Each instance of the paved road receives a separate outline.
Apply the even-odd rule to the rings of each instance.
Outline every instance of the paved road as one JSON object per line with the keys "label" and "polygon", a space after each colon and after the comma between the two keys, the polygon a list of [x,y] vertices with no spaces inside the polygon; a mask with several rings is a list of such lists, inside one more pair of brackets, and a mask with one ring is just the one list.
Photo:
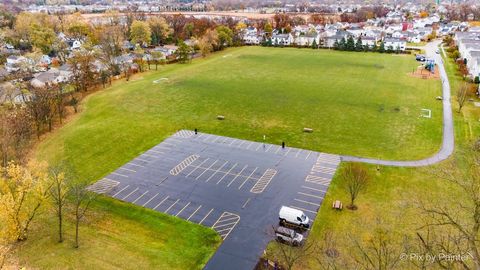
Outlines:
{"label": "paved road", "polygon": [[436,54],[436,51],[441,41],[435,41],[427,44],[424,48],[428,57],[434,58],[438,68],[442,82],[443,96],[443,136],[441,149],[434,155],[426,159],[409,161],[396,161],[366,158],[350,156],[342,156],[342,161],[349,161],[369,163],[389,166],[410,167],[416,167],[432,165],[448,158],[453,153],[454,147],[454,140],[453,119],[451,105],[450,85],[443,63],[443,61],[440,54]]}

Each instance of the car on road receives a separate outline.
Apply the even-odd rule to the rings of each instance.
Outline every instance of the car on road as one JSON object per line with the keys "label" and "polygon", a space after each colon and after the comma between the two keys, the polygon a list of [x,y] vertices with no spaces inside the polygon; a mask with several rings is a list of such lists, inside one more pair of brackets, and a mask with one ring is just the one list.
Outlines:
{"label": "car on road", "polygon": [[278,241],[283,243],[287,243],[292,245],[294,246],[298,246],[302,244],[304,239],[302,234],[296,232],[295,230],[291,229],[281,226],[280,226],[275,229],[275,233]]}
{"label": "car on road", "polygon": [[417,54],[416,57],[416,61],[418,61],[422,62],[426,61],[426,57],[425,56],[421,54]]}
{"label": "car on road", "polygon": [[291,224],[299,226],[304,228],[308,228],[309,226],[309,218],[305,215],[303,211],[293,208],[285,206],[282,206],[279,212],[279,219],[281,224]]}

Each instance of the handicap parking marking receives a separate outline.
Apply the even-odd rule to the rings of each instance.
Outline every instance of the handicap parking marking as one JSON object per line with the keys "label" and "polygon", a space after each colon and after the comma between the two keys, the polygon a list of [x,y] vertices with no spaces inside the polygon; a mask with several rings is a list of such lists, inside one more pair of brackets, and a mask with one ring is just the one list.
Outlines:
{"label": "handicap parking marking", "polygon": [[262,193],[274,177],[277,173],[277,171],[273,169],[267,169],[264,173],[258,180],[251,189],[250,192],[255,193]]}
{"label": "handicap parking marking", "polygon": [[266,152],[268,152],[270,148],[274,147],[273,146],[271,143],[269,146],[265,151]]}
{"label": "handicap parking marking", "polygon": [[146,202],[141,206],[144,207],[149,203],[161,193],[158,193],[156,194],[152,197]]}
{"label": "handicap parking marking", "polygon": [[214,224],[213,224],[211,228],[213,229],[218,233],[219,233],[222,238],[222,240],[225,240],[231,232],[239,222],[240,220],[240,216],[236,214],[228,212],[223,212],[221,215]]}
{"label": "handicap parking marking", "polygon": [[186,158],[172,169],[171,171],[170,169],[170,174],[176,176],[174,175],[178,175],[181,172],[191,164],[197,159],[201,156],[195,155],[190,155],[190,156]]}
{"label": "handicap parking marking", "polygon": [[120,184],[120,182],[118,181],[107,178],[104,178],[87,187],[86,190],[100,194],[105,194],[109,192],[114,189],[114,188]]}
{"label": "handicap parking marking", "polygon": [[167,196],[154,207],[153,210],[155,210],[169,198],[168,194]]}
{"label": "handicap parking marking", "polygon": [[320,176],[312,175],[307,175],[305,179],[305,181],[313,183],[322,185],[327,186],[330,184],[331,180],[332,179],[325,178]]}

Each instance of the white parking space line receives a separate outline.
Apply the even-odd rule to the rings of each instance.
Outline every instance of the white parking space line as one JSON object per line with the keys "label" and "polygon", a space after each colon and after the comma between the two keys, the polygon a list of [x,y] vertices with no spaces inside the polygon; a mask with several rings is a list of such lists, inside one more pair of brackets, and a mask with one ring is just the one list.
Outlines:
{"label": "white parking space line", "polygon": [[313,152],[311,151],[310,150],[308,154],[305,159],[306,161]]}
{"label": "white parking space line", "polygon": [[281,148],[282,150],[282,146],[279,146],[275,152],[276,155]]}
{"label": "white parking space line", "polygon": [[165,211],[165,213],[169,213],[168,212],[174,205],[176,205],[176,202],[177,204],[180,199],[178,199]]}
{"label": "white parking space line", "polygon": [[320,204],[307,201],[299,199],[294,198],[296,199],[293,200],[300,202],[307,204],[313,205],[316,206],[318,206],[319,208]]}
{"label": "white parking space line", "polygon": [[301,188],[309,189],[312,190],[324,193],[326,193],[326,191],[319,189],[314,188],[306,186],[303,186],[302,184]]}
{"label": "white parking space line", "polygon": [[145,192],[140,196],[131,203],[135,203],[146,194],[150,191],[147,191]]}
{"label": "white parking space line", "polygon": [[137,157],[136,159],[144,162],[148,162],[147,163],[151,161],[147,160]]}
{"label": "white parking space line", "polygon": [[261,147],[263,146],[261,145],[265,146],[265,144],[263,144],[259,143],[258,147],[254,150],[256,151]]}
{"label": "white parking space line", "polygon": [[239,163],[235,163],[235,165],[231,168],[230,169],[228,172],[223,175],[223,177],[215,184],[219,184],[226,176],[230,174],[230,173],[238,164]]}
{"label": "white parking space line", "polygon": [[158,193],[156,194],[145,203],[141,206],[144,207],[146,206],[144,205],[146,205],[156,197],[160,194]]}
{"label": "white parking space line", "polygon": [[296,157],[298,157],[299,153],[302,152],[302,149],[299,149],[299,150],[295,156]]}
{"label": "white parking space line", "polygon": [[119,168],[119,169],[128,171],[133,172],[137,172],[134,170],[122,167]]}
{"label": "white parking space line", "polygon": [[241,140],[241,143],[238,145],[235,146],[240,148],[246,141],[245,140]]}
{"label": "white parking space line", "polygon": [[255,172],[258,168],[257,166],[252,172],[245,180],[239,187],[238,189],[241,189],[246,182],[250,179],[251,179],[251,177]]}
{"label": "white parking space line", "polygon": [[123,198],[122,200],[125,200],[127,198],[139,189],[140,188],[137,188]]}
{"label": "white parking space line", "polygon": [[186,177],[188,177],[195,171],[200,167],[211,158],[209,158],[205,159],[200,165],[197,166],[199,167],[194,167],[194,168],[191,172],[186,175]]}
{"label": "white parking space line", "polygon": [[201,204],[188,218],[187,221],[189,221],[198,211],[202,206]]}
{"label": "white parking space line", "polygon": [[153,210],[156,210],[157,208],[158,207],[170,197],[168,196],[166,196],[163,200],[154,207]]}
{"label": "white parking space line", "polygon": [[200,226],[206,218],[210,215],[213,210],[213,207],[206,215],[199,223]]}
{"label": "white parking space line", "polygon": [[141,155],[144,156],[155,158],[158,158],[158,156],[150,155],[145,153]]}
{"label": "white parking space line", "polygon": [[228,188],[238,177],[239,176],[240,176],[243,171],[249,166],[247,165],[246,164],[238,174],[236,174],[236,175],[230,182],[227,186]]}
{"label": "white parking space line", "polygon": [[291,150],[293,148],[288,148],[288,149],[284,156],[288,155],[288,154]]}
{"label": "white parking space line", "polygon": [[295,206],[291,205],[290,206],[290,207],[300,210],[308,212],[315,214],[317,213],[317,212],[310,210]]}
{"label": "white parking space line", "polygon": [[235,142],[238,140],[232,139],[231,143],[227,145],[231,146],[234,142]]}
{"label": "white parking space line", "polygon": [[121,173],[112,172],[112,174],[117,175],[119,176],[128,178],[128,176],[127,175],[119,174]]}
{"label": "white parking space line", "polygon": [[188,202],[175,216],[181,215],[180,214],[181,212],[187,208],[190,204],[190,202]]}
{"label": "white parking space line", "polygon": [[296,192],[299,194],[306,196],[317,198],[321,199],[325,198],[323,196],[319,196],[306,193],[300,192]]}
{"label": "white parking space line", "polygon": [[131,162],[127,163],[127,164],[138,167],[144,168],[146,167],[138,164],[132,163],[134,162]]}
{"label": "white parking space line", "polygon": [[248,150],[250,147],[254,142],[252,140],[246,149]]}
{"label": "white parking space line", "polygon": [[112,197],[115,197],[123,191],[129,187],[129,185],[126,186],[122,189],[113,195]]}
{"label": "white parking space line", "polygon": [[215,170],[215,172],[204,182],[209,182],[210,179],[219,172],[220,172],[223,167],[229,162],[227,160],[219,169]]}
{"label": "white parking space line", "polygon": [[148,151],[153,152],[159,154],[165,154],[165,152],[162,152],[154,150],[150,150]]}
{"label": "white parking space line", "polygon": [[[217,160],[214,162],[206,169],[198,176],[196,177],[196,181],[197,180],[206,172],[211,169],[212,165],[213,166],[219,161]],[[201,168],[200,166],[199,168]]]}

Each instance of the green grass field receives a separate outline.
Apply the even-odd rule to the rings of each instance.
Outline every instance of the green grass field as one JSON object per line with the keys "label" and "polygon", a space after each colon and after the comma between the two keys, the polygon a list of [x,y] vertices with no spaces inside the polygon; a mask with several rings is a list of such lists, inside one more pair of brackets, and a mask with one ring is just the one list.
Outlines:
{"label": "green grass field", "polygon": [[220,243],[220,238],[216,232],[208,228],[198,225],[167,215],[108,198],[100,198],[94,204],[85,221],[80,228],[80,245],[79,249],[74,249],[74,226],[72,217],[66,215],[65,226],[65,239],[64,243],[58,243],[57,232],[57,224],[53,214],[44,213],[36,224],[43,224],[33,228],[28,240],[18,245],[15,253],[18,260],[17,265],[31,269],[179,269],[202,269]]}
{"label": "green grass field", "polygon": [[[402,242],[405,235],[415,239],[415,232],[423,225],[421,212],[416,205],[420,201],[434,202],[439,201],[455,204],[462,204],[466,194],[446,181],[432,176],[432,172],[446,164],[444,162],[439,164],[425,168],[412,168],[378,167],[371,165],[365,165],[369,172],[371,179],[366,191],[360,194],[357,204],[360,208],[356,211],[344,210],[340,212],[331,209],[331,202],[335,200],[342,200],[345,205],[348,201],[348,194],[343,186],[343,180],[337,171],[328,191],[309,237],[310,241],[322,242],[326,231],[333,233],[342,260],[352,262],[352,255],[356,252],[352,244],[351,235],[366,243],[376,229],[380,228],[389,230],[391,239],[398,247],[402,247]],[[458,105],[455,98],[455,94],[462,81],[455,65],[451,59],[444,59],[445,67],[448,74],[452,93],[452,104],[454,119],[456,149],[453,157],[464,157],[464,152],[477,139],[480,132],[480,110],[468,102],[461,113],[457,113]],[[298,263],[295,269],[320,269],[314,254]],[[270,258],[282,260],[276,243],[272,242],[269,246]],[[402,261],[396,268],[408,270],[417,268],[406,261]],[[436,269],[436,265],[431,269]]]}

